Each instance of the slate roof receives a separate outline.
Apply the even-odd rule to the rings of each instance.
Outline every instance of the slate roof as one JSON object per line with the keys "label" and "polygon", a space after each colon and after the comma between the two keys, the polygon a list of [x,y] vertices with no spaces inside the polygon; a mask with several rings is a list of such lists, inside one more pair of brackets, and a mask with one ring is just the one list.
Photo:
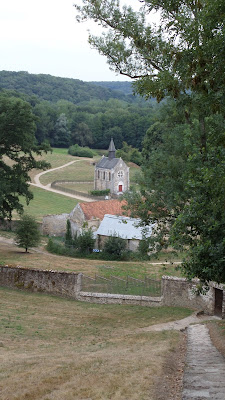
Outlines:
{"label": "slate roof", "polygon": [[[107,214],[109,215],[105,215],[96,233],[97,235],[106,236],[114,236],[120,237],[124,239],[134,239],[141,240],[143,236],[142,233],[143,227],[138,226],[140,219],[126,217],[124,216],[118,216]],[[145,236],[150,237],[152,233],[152,229],[153,225],[148,225],[150,226],[145,227]]]}
{"label": "slate roof", "polygon": [[111,158],[111,159],[108,157],[103,156],[101,159],[96,165],[97,168],[109,169],[113,169],[117,164],[120,160],[120,158]]}
{"label": "slate roof", "polygon": [[86,203],[80,203],[80,206],[83,212],[86,219],[86,220],[90,220],[93,218],[97,218],[101,220],[103,219],[105,214],[121,215],[128,214],[121,208],[128,203],[124,200],[121,201],[114,199],[110,200],[104,200]]}

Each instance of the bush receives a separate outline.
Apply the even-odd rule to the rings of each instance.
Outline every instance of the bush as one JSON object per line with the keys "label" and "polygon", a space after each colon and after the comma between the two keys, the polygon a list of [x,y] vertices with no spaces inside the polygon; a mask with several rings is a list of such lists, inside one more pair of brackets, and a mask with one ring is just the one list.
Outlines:
{"label": "bush", "polygon": [[114,236],[110,236],[105,242],[103,248],[103,253],[112,257],[110,258],[121,258],[126,248],[126,242],[122,238]]}
{"label": "bush", "polygon": [[90,194],[94,196],[106,196],[110,193],[110,189],[107,189],[103,190],[94,190],[90,191]]}
{"label": "bush", "polygon": [[92,253],[92,252],[95,242],[95,240],[93,236],[93,233],[91,229],[90,229],[86,231],[83,231],[80,235],[76,237],[75,244],[77,246],[77,250],[81,253],[87,253],[85,254]]}
{"label": "bush", "polygon": [[87,147],[81,147],[77,144],[74,145],[69,147],[68,151],[68,155],[69,154],[73,156],[84,157],[93,158],[93,153],[91,149]]}

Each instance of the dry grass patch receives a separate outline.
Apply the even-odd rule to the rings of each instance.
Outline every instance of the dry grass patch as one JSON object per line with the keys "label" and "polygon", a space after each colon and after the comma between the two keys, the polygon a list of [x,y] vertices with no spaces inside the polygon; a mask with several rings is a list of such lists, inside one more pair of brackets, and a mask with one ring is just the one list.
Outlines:
{"label": "dry grass patch", "polygon": [[[18,248],[16,245],[7,241],[3,243],[4,239],[0,240],[0,263],[3,265],[19,265],[32,268],[58,270],[71,272],[80,272],[92,276],[96,274],[102,275],[106,277],[112,275],[120,277],[125,277],[129,275],[139,279],[144,277],[146,275],[155,279],[160,279],[162,275],[172,275],[179,276],[181,271],[177,271],[176,266],[172,264],[164,266],[165,265],[153,265],[149,262],[123,262],[76,258],[67,257],[55,255],[47,252],[44,247],[47,242],[47,238],[42,238],[42,248],[28,250],[30,251],[27,255],[23,249]],[[8,233],[1,231],[0,236],[8,236]],[[13,235],[11,232],[10,236],[13,241]]]}
{"label": "dry grass patch", "polygon": [[213,321],[207,324],[207,325],[209,329],[210,336],[214,345],[221,353],[225,358],[225,320],[220,320],[222,321]]}
{"label": "dry grass patch", "polygon": [[166,331],[159,333],[135,333],[135,329],[177,318],[185,317],[190,311],[182,309],[131,307],[114,305],[98,305],[82,303],[50,296],[28,293],[6,289],[0,289],[1,301],[1,323],[0,327],[1,343],[0,351],[1,355],[0,378],[1,400],[12,400],[59,400],[90,399],[94,400],[113,399],[117,400],[126,399],[132,400],[157,399],[154,394],[154,382],[161,374],[164,362],[173,349],[181,333]]}

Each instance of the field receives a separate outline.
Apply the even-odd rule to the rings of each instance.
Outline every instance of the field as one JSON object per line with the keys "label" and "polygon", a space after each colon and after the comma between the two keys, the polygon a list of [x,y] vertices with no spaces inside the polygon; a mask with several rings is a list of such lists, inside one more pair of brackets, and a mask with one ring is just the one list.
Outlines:
{"label": "field", "polygon": [[[25,203],[24,198],[21,198],[21,202],[24,206],[24,212],[35,217],[37,221],[42,222],[43,215],[53,214],[70,213],[75,206],[78,202],[78,200],[74,198],[67,197],[63,195],[51,192],[32,186],[29,188],[32,192],[34,197],[32,201],[30,202],[28,206]],[[14,214],[15,218],[19,218],[18,215]]]}
{"label": "field", "polygon": [[102,400],[110,399],[119,400],[159,399],[159,393],[155,393],[154,386],[160,378],[167,360],[173,356],[177,348],[182,333],[172,331],[165,331],[154,333],[141,332],[141,328],[157,323],[183,318],[190,314],[190,310],[175,308],[153,308],[87,304],[45,295],[28,293],[6,289],[0,289],[1,302],[0,349],[1,358],[0,375],[1,400]]}
{"label": "field", "polygon": [[[60,270],[65,271],[81,272],[87,275],[93,276],[96,274],[107,277],[112,275],[124,278],[129,275],[135,278],[143,279],[145,275],[154,279],[161,279],[162,275],[173,275],[180,276],[181,272],[173,262],[173,261],[177,259],[174,255],[161,255],[160,259],[161,264],[154,264],[160,260],[153,259],[152,261],[138,262],[131,262],[107,261],[101,260],[73,258],[60,256],[48,253],[45,249],[47,238],[43,237],[41,246],[36,249],[31,249],[29,253],[25,253],[23,249],[18,248],[13,242],[15,234],[11,232],[0,231],[0,264],[21,265],[25,267]],[[172,261],[168,264],[163,264],[164,261],[169,261],[172,256]]]}

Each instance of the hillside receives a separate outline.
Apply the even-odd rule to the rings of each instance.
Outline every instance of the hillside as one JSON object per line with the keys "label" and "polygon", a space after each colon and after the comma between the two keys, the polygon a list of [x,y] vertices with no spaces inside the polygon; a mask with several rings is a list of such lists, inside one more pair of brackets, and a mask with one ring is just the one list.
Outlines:
{"label": "hillside", "polygon": [[76,79],[55,77],[50,75],[40,74],[32,74],[22,71],[18,72],[4,71],[0,71],[0,88],[12,90],[15,90],[30,96],[34,95],[38,97],[42,100],[46,100],[54,103],[62,99],[69,101],[75,104],[96,99],[101,100],[108,100],[112,98],[122,100],[130,101],[130,100],[123,91],[123,85],[120,92],[118,84],[113,91],[112,88],[94,83],[89,83]]}

